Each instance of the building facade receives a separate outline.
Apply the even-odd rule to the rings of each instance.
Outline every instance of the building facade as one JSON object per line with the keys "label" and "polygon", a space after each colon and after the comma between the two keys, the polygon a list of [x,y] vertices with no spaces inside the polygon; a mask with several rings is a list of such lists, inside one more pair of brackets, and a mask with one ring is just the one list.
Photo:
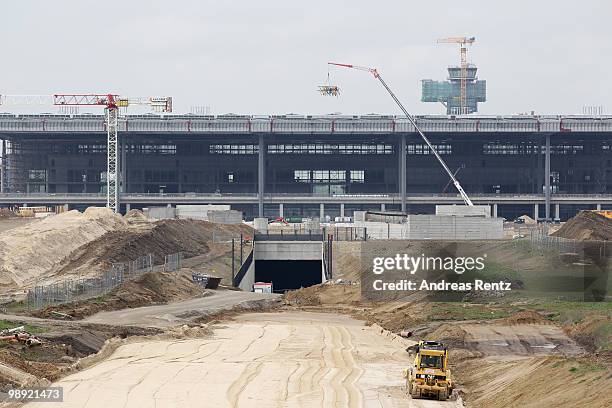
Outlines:
{"label": "building facade", "polygon": [[[122,117],[119,130],[122,202],[133,206],[171,204],[169,197],[205,202],[224,200],[243,210],[247,216],[289,214],[309,216],[322,214],[320,204],[328,205],[325,215],[347,214],[356,209],[380,209],[430,212],[434,204],[458,199],[448,176],[406,119],[392,116],[238,116],[147,115]],[[591,196],[604,199],[591,204],[608,206],[605,196],[612,195],[612,117],[570,117],[550,116],[474,117],[431,116],[417,118],[417,122],[470,196],[502,205],[501,198],[517,197],[515,202],[504,202],[498,213],[507,217],[535,212],[533,205],[549,206],[550,217],[568,218],[584,201],[562,204],[568,212],[555,214],[554,207],[562,197]],[[106,182],[106,139],[104,117],[95,115],[5,115],[0,115],[0,137],[3,141],[2,170],[2,189],[4,201],[42,200],[46,197],[71,196],[71,205],[86,204],[84,198],[104,195]],[[128,196],[151,197],[148,202],[130,200]],[[438,203],[422,197],[439,197]],[[522,202],[518,197],[536,197]],[[541,218],[547,211],[539,207]]]}

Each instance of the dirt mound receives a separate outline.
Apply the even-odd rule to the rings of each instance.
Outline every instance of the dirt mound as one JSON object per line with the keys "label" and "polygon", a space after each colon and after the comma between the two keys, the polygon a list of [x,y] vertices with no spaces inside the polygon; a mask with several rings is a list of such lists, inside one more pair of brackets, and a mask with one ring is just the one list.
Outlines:
{"label": "dirt mound", "polygon": [[612,240],[612,220],[591,211],[582,211],[577,215],[569,220],[558,230],[552,234],[553,236],[584,241],[597,240]]}
{"label": "dirt mound", "polygon": [[526,225],[532,225],[537,224],[536,220],[527,215],[523,215],[519,217],[518,218],[518,219],[522,219]]}
{"label": "dirt mound", "polygon": [[0,219],[17,218],[19,216],[12,211],[6,208],[0,208]]}
{"label": "dirt mound", "polygon": [[84,245],[97,239],[112,231],[119,231],[126,228],[126,224],[121,216],[102,208],[88,208],[84,214],[74,210],[44,218],[3,232],[0,236],[0,286],[4,292],[31,285],[36,281],[51,275],[60,267],[63,260]]}
{"label": "dirt mound", "polygon": [[112,263],[127,262],[147,254],[153,254],[155,264],[163,263],[165,255],[182,252],[185,258],[208,253],[211,241],[221,236],[238,236],[242,233],[246,235],[252,234],[252,229],[244,225],[224,225],[194,220],[162,220],[157,222],[139,223],[130,224],[129,228],[117,231],[111,231],[79,248],[66,259],[58,273],[60,275],[80,273],[82,275],[99,273],[107,269]]}
{"label": "dirt mound", "polygon": [[599,352],[603,350],[610,352],[610,348],[612,344],[612,317],[601,315],[589,315],[579,322],[574,324],[567,324],[563,326],[565,333],[590,352]]}
{"label": "dirt mound", "polygon": [[149,222],[149,220],[145,214],[140,210],[136,209],[131,209],[133,210],[128,211],[124,217],[125,220],[129,223]]}
{"label": "dirt mound", "polygon": [[455,348],[460,348],[464,347],[466,334],[466,331],[457,325],[449,324],[443,324],[437,328],[437,329],[427,336],[427,339],[441,342],[450,347]]}
{"label": "dirt mound", "polygon": [[304,288],[297,290],[287,292],[284,296],[284,300],[286,304],[294,306],[316,306],[322,304],[318,293],[319,289],[313,285],[312,287]]}
{"label": "dirt mound", "polygon": [[309,287],[287,292],[284,297],[285,304],[295,306],[344,306],[359,303],[361,297],[359,285],[347,284],[320,284]]}
{"label": "dirt mound", "polygon": [[106,295],[97,298],[54,306],[50,306],[34,313],[36,317],[54,318],[52,311],[65,313],[79,319],[89,316],[98,312],[145,306],[155,304],[160,304],[188,299],[200,296],[204,293],[200,285],[193,283],[189,277],[182,273],[168,272],[149,272],[136,279],[125,282]]}
{"label": "dirt mound", "polygon": [[526,324],[543,323],[547,321],[543,316],[536,312],[531,310],[525,310],[514,314],[502,320],[502,322],[509,325],[518,324]]}

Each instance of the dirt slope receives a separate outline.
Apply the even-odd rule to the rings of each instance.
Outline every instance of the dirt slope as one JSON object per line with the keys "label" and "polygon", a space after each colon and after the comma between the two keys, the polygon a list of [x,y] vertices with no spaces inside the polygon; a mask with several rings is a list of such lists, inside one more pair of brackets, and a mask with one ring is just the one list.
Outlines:
{"label": "dirt slope", "polygon": [[582,240],[612,240],[612,220],[590,211],[582,211],[577,215],[569,220],[558,230],[552,234],[554,236],[571,239]]}
{"label": "dirt slope", "polygon": [[112,231],[80,247],[65,259],[57,274],[62,275],[69,273],[89,273],[93,270],[101,271],[107,269],[111,263],[129,261],[150,253],[154,255],[154,262],[158,264],[162,263],[165,255],[182,252],[186,258],[207,253],[214,235],[238,236],[242,233],[251,235],[251,229],[243,225],[223,225],[193,220],[162,220],[156,222],[143,224],[139,223],[133,225],[127,229],[116,231]]}
{"label": "dirt slope", "polygon": [[178,272],[152,272],[144,274],[136,279],[124,282],[108,294],[99,298],[51,306],[32,314],[38,317],[53,318],[51,311],[66,313],[78,319],[94,314],[100,311],[107,311],[138,307],[183,300],[197,297],[202,295],[204,291],[200,286],[192,282],[188,275]]}
{"label": "dirt slope", "polygon": [[471,408],[492,408],[525,407],[530,408],[553,407],[578,407],[601,408],[612,406],[612,380],[609,372],[602,366],[579,359],[566,359],[558,357],[528,357],[524,358],[508,357],[490,357],[483,359],[474,359],[465,363],[460,370],[455,371],[457,377],[462,379],[462,385],[467,393],[466,405]]}
{"label": "dirt slope", "polygon": [[85,244],[99,238],[112,231],[120,231],[125,229],[127,225],[120,215],[113,214],[110,210],[92,207],[81,213],[75,210],[31,222],[26,225],[5,231],[0,236],[0,287],[2,291],[13,290],[33,283],[58,267],[64,258]]}

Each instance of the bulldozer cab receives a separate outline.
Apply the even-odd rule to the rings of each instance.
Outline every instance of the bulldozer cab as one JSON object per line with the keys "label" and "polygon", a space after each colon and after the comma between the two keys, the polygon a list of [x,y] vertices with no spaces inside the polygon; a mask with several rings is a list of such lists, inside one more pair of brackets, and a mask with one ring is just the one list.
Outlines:
{"label": "bulldozer cab", "polygon": [[440,354],[436,355],[426,351],[423,351],[420,357],[419,368],[432,368],[437,369],[444,370],[444,355]]}

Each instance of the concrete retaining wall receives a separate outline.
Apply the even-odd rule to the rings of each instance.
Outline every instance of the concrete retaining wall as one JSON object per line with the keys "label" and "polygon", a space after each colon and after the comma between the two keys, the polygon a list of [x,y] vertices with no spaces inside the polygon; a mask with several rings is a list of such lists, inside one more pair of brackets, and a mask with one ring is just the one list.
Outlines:
{"label": "concrete retaining wall", "polygon": [[223,211],[217,210],[208,210],[207,215],[208,221],[221,224],[241,224],[243,217],[242,211],[232,210],[227,210]]}
{"label": "concrete retaining wall", "polygon": [[268,231],[268,219],[266,218],[254,218],[253,224],[253,228],[258,232],[264,232]]}
{"label": "concrete retaining wall", "polygon": [[241,290],[250,292],[253,291],[253,285],[255,281],[255,263],[256,262],[252,261],[246,273],[242,279],[239,285],[239,287]]}
{"label": "concrete retaining wall", "polygon": [[491,217],[491,208],[487,205],[476,205],[472,206],[462,205],[436,205],[436,215],[447,216],[472,216]]}
{"label": "concrete retaining wall", "polygon": [[503,239],[503,220],[499,218],[467,217],[454,216],[420,215],[409,215],[406,223],[409,239],[455,240]]}
{"label": "concrete retaining wall", "polygon": [[322,260],[322,242],[286,241],[256,241],[254,248],[254,260],[313,260]]}
{"label": "concrete retaining wall", "polygon": [[163,207],[153,207],[143,208],[143,212],[148,218],[153,219],[159,220],[164,219],[173,219],[176,217],[176,213],[175,208],[165,206]]}
{"label": "concrete retaining wall", "polygon": [[230,205],[176,205],[176,214],[177,218],[182,219],[187,219],[208,220],[208,211],[228,211],[231,209]]}
{"label": "concrete retaining wall", "polygon": [[408,215],[405,223],[401,224],[378,222],[356,222],[352,224],[342,224],[342,225],[366,228],[368,239],[411,239],[420,240],[424,239],[439,240],[471,240],[494,239],[503,239],[503,220],[499,218],[469,217],[426,215]]}

